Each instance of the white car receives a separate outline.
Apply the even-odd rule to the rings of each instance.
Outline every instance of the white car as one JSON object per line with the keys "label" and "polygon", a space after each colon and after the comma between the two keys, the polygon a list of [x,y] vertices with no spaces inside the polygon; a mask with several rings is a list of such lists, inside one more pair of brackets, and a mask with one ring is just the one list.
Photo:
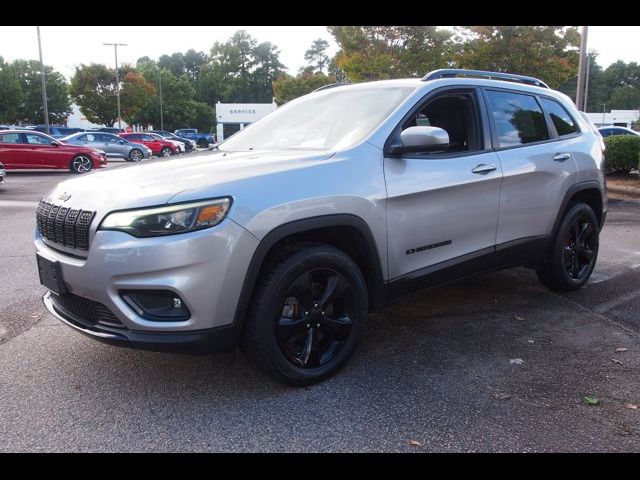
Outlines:
{"label": "white car", "polygon": [[163,137],[161,135],[153,133],[148,133],[148,135],[150,135],[159,140],[167,141],[175,145],[178,151],[178,153],[185,153],[186,149],[186,146],[184,142],[179,141]]}

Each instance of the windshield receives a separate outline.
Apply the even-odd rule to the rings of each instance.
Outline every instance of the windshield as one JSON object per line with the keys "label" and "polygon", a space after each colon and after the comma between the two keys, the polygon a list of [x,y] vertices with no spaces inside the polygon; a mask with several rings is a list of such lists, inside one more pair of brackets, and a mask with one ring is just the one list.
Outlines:
{"label": "windshield", "polygon": [[372,132],[407,96],[415,87],[394,87],[372,86],[363,88],[331,89],[297,99],[281,107],[254,124],[237,133],[219,146],[219,150],[229,151],[299,149],[337,150],[355,145]]}

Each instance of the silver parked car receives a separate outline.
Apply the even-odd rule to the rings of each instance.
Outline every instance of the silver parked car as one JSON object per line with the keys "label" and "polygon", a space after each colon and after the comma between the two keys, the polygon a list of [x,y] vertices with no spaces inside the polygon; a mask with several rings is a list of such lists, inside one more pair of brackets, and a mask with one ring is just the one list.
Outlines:
{"label": "silver parked car", "polygon": [[151,157],[151,150],[145,145],[134,143],[113,134],[100,132],[81,132],[62,138],[61,141],[68,144],[77,145],[84,145],[103,150],[109,158],[123,158],[129,161],[135,162]]}
{"label": "silver parked car", "polygon": [[600,141],[568,97],[534,78],[493,72],[438,70],[420,79],[393,80],[326,87],[290,102],[221,143],[215,151],[178,162],[160,162],[93,174],[58,184],[38,204],[35,243],[41,281],[50,290],[43,299],[50,312],[73,329],[106,343],[145,349],[203,353],[240,346],[251,361],[273,378],[298,386],[324,380],[345,365],[362,336],[368,312],[410,292],[482,272],[516,266],[533,267],[544,286],[563,292],[580,288],[591,276],[598,255],[599,235],[608,210]]}

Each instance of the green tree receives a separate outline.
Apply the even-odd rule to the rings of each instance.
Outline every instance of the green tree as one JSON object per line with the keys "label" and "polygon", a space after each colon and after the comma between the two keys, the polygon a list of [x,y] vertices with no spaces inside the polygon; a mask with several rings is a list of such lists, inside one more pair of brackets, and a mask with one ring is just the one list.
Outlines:
{"label": "green tree", "polygon": [[508,72],[539,77],[553,88],[557,88],[576,74],[579,57],[577,49],[580,42],[580,35],[575,27],[547,26],[468,26],[457,29],[458,52],[455,56],[455,65],[461,68]]}
{"label": "green tree", "polygon": [[207,63],[201,66],[198,87],[198,98],[213,106],[217,101],[228,102],[270,102],[273,96],[272,82],[282,74],[284,67],[279,60],[279,50],[269,42],[258,44],[256,40],[245,31],[237,31],[226,43],[217,42],[213,45]]}
{"label": "green tree", "polygon": [[322,73],[325,67],[329,62],[329,58],[326,53],[327,48],[329,47],[329,43],[323,39],[315,39],[311,46],[305,53],[304,58],[315,71]]}
{"label": "green tree", "polygon": [[613,89],[611,96],[607,104],[609,109],[628,110],[636,110],[640,109],[640,88],[629,86],[618,86]]}
{"label": "green tree", "polygon": [[354,82],[383,79],[409,77],[421,77],[430,70],[451,66],[451,55],[453,51],[452,34],[445,30],[439,30],[434,26],[331,26],[327,28],[334,37],[340,49],[334,58],[335,63],[344,73],[347,79]]}
{"label": "green tree", "polygon": [[160,127],[159,77],[162,77],[163,113],[164,126],[166,130],[173,130],[186,127],[191,127],[209,130],[215,121],[215,112],[210,106],[195,100],[195,88],[187,75],[177,76],[167,69],[159,70],[157,65],[153,62],[142,62],[137,63],[139,73],[143,75],[146,82],[152,85],[154,92],[148,103],[133,116],[132,123],[143,125],[153,125],[156,129]]}
{"label": "green tree", "polygon": [[[15,121],[23,121],[29,123],[43,123],[44,117],[44,112],[42,99],[40,62],[33,60],[16,60],[10,65],[20,85],[21,94],[19,100]],[[72,111],[67,82],[62,75],[49,66],[45,66],[46,85],[49,119],[51,123],[64,123]]]}
{"label": "green tree", "polygon": [[335,77],[318,72],[314,73],[311,71],[305,71],[294,77],[289,75],[284,75],[280,77],[273,82],[273,87],[275,100],[278,105],[285,103],[300,96],[305,95],[327,84],[336,83]]}
{"label": "green tree", "polygon": [[18,79],[13,68],[9,63],[5,63],[4,59],[0,55],[0,122],[12,123],[18,116],[18,110],[22,93]]}
{"label": "green tree", "polygon": [[117,122],[117,108],[115,82],[115,72],[103,65],[99,64],[94,64],[86,65],[82,64],[80,67],[76,67],[76,71],[71,80],[70,92],[73,99],[79,106],[81,111],[90,122],[112,126]]}
{"label": "green tree", "polygon": [[156,89],[155,85],[147,81],[142,74],[132,70],[126,74],[123,79],[123,83],[121,93],[121,113],[124,120],[129,124],[133,123],[138,112],[148,105],[156,95]]}

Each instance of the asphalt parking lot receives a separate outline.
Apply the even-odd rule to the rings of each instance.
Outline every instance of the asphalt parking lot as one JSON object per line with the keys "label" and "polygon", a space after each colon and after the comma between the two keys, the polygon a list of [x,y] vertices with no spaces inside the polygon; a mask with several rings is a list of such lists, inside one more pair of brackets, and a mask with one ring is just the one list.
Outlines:
{"label": "asphalt parking lot", "polygon": [[[567,295],[552,294],[538,283],[534,272],[523,268],[493,273],[416,294],[371,315],[363,343],[349,365],[336,377],[316,386],[298,389],[275,384],[252,369],[240,354],[197,357],[134,351],[100,344],[70,330],[47,313],[40,299],[45,290],[39,285],[32,240],[35,204],[46,190],[71,174],[64,173],[9,173],[0,193],[0,451],[401,451],[640,451],[640,412],[624,405],[640,403],[640,203],[611,200],[596,271],[584,289]],[[599,405],[586,405],[584,396],[598,398]],[[108,168],[135,168],[114,161]]]}

